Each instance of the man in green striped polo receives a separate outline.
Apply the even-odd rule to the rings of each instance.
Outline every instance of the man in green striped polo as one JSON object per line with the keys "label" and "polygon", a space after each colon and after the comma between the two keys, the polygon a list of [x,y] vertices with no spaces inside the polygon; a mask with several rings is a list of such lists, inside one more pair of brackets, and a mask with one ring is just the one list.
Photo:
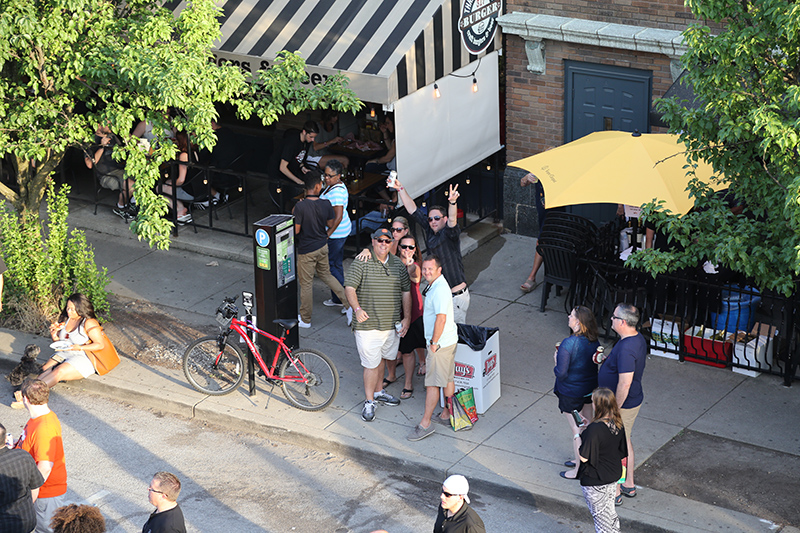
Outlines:
{"label": "man in green striped polo", "polygon": [[370,422],[374,419],[376,402],[391,406],[399,406],[400,400],[385,392],[382,385],[385,360],[396,360],[400,338],[406,334],[410,324],[411,308],[410,280],[405,266],[399,258],[389,252],[393,237],[387,228],[379,228],[372,235],[373,250],[370,259],[366,262],[354,261],[348,270],[345,280],[345,295],[354,312],[352,326],[363,370],[365,400],[361,415],[364,421]]}

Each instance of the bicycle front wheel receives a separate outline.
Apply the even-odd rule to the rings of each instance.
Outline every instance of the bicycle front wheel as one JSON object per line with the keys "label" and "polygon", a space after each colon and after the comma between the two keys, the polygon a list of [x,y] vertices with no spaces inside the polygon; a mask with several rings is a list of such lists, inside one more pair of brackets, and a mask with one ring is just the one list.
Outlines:
{"label": "bicycle front wheel", "polygon": [[285,358],[279,367],[279,376],[283,382],[282,386],[284,394],[291,404],[302,410],[309,411],[317,411],[326,408],[335,398],[338,392],[339,384],[338,373],[334,364],[326,355],[318,351],[309,349],[299,349],[292,352],[291,359]]}
{"label": "bicycle front wheel", "polygon": [[218,396],[228,394],[237,389],[244,379],[245,360],[240,348],[226,342],[220,351],[218,336],[209,336],[196,341],[188,347],[183,357],[183,371],[190,384],[197,390],[205,394]]}

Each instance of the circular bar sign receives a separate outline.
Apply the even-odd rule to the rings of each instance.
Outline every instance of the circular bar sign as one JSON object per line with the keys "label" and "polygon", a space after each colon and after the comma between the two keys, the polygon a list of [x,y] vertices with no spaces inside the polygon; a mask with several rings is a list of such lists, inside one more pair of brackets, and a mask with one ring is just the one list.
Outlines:
{"label": "circular bar sign", "polygon": [[462,14],[458,24],[464,46],[473,56],[484,52],[493,41],[497,30],[497,18],[502,11],[502,0],[464,0]]}

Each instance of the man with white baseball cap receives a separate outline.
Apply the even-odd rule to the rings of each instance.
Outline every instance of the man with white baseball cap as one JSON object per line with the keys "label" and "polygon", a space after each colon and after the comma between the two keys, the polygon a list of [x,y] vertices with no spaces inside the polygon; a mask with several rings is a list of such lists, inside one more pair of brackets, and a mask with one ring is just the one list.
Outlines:
{"label": "man with white baseball cap", "polygon": [[468,496],[469,484],[466,478],[461,475],[451,475],[444,482],[441,494],[441,503],[434,528],[434,533],[487,533],[482,520],[470,506],[470,500]]}

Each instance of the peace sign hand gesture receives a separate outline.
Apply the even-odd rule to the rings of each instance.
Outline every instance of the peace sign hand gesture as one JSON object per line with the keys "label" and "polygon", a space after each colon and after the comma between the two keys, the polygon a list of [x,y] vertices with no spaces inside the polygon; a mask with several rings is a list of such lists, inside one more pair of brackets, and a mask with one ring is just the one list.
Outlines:
{"label": "peace sign hand gesture", "polygon": [[449,187],[448,201],[451,203],[455,203],[461,194],[458,191],[458,184],[451,184]]}

